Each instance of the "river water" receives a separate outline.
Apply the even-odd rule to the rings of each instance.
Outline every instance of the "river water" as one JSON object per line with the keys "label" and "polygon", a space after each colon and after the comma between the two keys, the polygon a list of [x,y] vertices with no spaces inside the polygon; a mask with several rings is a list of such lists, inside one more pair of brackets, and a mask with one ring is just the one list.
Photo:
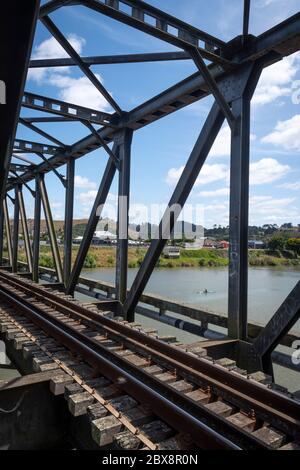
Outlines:
{"label": "river water", "polygon": [[[153,273],[144,292],[155,294],[208,310],[220,313],[227,314],[228,268],[157,268]],[[286,268],[257,268],[249,267],[248,303],[249,321],[253,321],[262,325],[266,324],[298,281],[300,277],[300,269]],[[187,343],[198,341],[200,337],[137,314],[135,319],[146,327],[156,327],[160,335],[170,334],[176,336],[178,340]],[[300,390],[300,376],[299,372],[288,370],[280,366],[274,365],[275,381],[279,384],[286,387],[291,391]],[[104,281],[114,282],[115,272],[114,268],[100,268],[92,270],[87,270],[82,273],[83,277]],[[128,282],[130,286],[138,270],[131,268],[128,274]],[[287,354],[291,354],[292,350],[287,348],[279,347],[278,349]],[[171,315],[186,320],[192,323],[197,321],[173,314]],[[300,321],[292,329],[300,333]],[[77,295],[81,298],[87,299],[86,296]],[[207,289],[208,293],[204,294],[203,289]]]}
{"label": "river water", "polygon": [[[220,313],[227,314],[227,306],[228,272],[227,268],[159,268],[154,271],[146,288],[146,292],[156,294],[188,304],[195,305],[200,308],[207,309]],[[265,325],[300,278],[300,269],[264,268],[253,268],[249,267],[249,293],[248,297],[249,319]],[[114,282],[115,270],[111,268],[100,268],[93,270],[87,270],[81,275],[94,279],[105,281]],[[130,286],[138,270],[129,268],[128,279]],[[202,293],[206,288],[209,293]]]}

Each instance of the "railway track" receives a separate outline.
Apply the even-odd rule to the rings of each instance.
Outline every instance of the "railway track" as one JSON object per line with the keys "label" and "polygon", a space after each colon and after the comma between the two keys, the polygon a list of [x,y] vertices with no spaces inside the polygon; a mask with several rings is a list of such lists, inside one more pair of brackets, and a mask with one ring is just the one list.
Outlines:
{"label": "railway track", "polygon": [[[214,362],[207,354],[202,341],[192,345],[168,344],[167,338],[158,339],[155,330],[144,331],[137,323],[128,324],[120,319],[112,319],[109,312],[103,312],[91,304],[85,305],[59,292],[51,291],[51,287],[40,286],[10,273],[0,271],[0,297],[2,304],[0,319],[0,329],[23,350],[23,354],[32,355],[36,370],[61,369],[64,374],[60,384],[53,384],[54,391],[63,389],[72,413],[90,413],[92,434],[99,446],[115,441],[123,448],[174,448],[247,449],[297,449],[300,435],[300,403],[290,395],[273,389],[268,377],[262,375],[264,384],[256,382],[257,374],[249,374],[237,368],[234,362],[225,358]],[[109,426],[110,432],[104,433],[105,426]]]}

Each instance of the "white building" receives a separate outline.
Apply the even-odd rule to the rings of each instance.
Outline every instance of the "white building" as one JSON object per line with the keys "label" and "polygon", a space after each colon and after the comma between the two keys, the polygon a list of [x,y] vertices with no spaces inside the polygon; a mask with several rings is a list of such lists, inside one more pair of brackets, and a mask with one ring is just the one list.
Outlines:
{"label": "white building", "polygon": [[114,234],[108,231],[95,231],[94,234],[93,238],[95,239],[102,240],[116,240],[117,238],[118,237]]}

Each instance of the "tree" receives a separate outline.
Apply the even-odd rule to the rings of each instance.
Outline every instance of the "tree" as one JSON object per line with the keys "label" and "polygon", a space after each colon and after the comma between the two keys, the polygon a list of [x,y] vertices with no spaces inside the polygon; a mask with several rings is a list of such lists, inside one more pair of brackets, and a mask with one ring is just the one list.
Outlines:
{"label": "tree", "polygon": [[300,254],[300,238],[291,238],[287,240],[286,247],[288,250],[292,250],[296,252],[298,254]]}
{"label": "tree", "polygon": [[273,250],[282,250],[285,248],[286,240],[285,238],[281,237],[277,236],[279,237],[273,237],[269,240],[268,245],[269,249]]}

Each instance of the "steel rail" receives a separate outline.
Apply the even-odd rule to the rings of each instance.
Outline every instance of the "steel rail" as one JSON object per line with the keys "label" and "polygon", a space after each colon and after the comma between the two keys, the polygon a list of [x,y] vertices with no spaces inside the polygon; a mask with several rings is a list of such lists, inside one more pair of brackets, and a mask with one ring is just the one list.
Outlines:
{"label": "steel rail", "polygon": [[219,394],[232,399],[237,403],[243,402],[245,409],[257,411],[267,420],[273,417],[274,422],[278,423],[283,431],[290,434],[293,428],[295,436],[300,433],[300,404],[288,397],[257,383],[201,358],[194,357],[181,350],[124,325],[87,309],[75,303],[69,301],[41,288],[19,279],[15,281],[15,277],[7,273],[0,273],[0,278],[12,286],[21,287],[31,295],[37,295],[41,301],[46,303],[48,299],[51,306],[65,314],[72,316],[76,315],[86,320],[93,320],[99,326],[106,329],[109,333],[120,341],[133,347],[141,350],[146,354],[166,363],[175,370],[185,375],[193,376],[210,387]]}
{"label": "steel rail", "polygon": [[[170,398],[163,396],[157,391],[140,379],[135,377],[129,372],[115,363],[111,361],[111,357],[104,356],[115,356],[115,354],[108,351],[94,340],[75,330],[75,329],[59,320],[31,305],[23,299],[19,300],[17,295],[9,292],[5,287],[0,286],[0,297],[4,299],[8,304],[12,305],[41,328],[71,350],[79,354],[92,366],[99,372],[107,377],[115,383],[117,387],[128,393],[142,403],[150,403],[154,412],[174,428],[191,436],[194,441],[201,447],[202,445],[206,449],[215,449],[242,450],[239,446],[235,444],[221,434],[212,429],[207,425],[179,406]],[[119,362],[124,362],[124,360],[119,358]],[[150,375],[144,372],[145,375],[151,377]]]}

